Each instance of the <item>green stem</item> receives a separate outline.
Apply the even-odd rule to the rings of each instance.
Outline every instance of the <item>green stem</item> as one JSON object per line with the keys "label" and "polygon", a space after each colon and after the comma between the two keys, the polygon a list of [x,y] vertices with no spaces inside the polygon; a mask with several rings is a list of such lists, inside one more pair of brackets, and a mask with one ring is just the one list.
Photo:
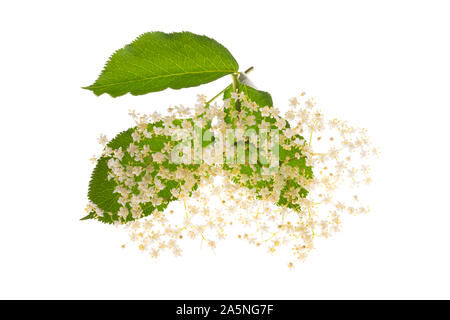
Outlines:
{"label": "green stem", "polygon": [[[233,91],[236,92],[238,90],[239,86],[238,75],[237,73],[233,73],[232,76],[233,81],[232,85],[233,87]],[[239,112],[241,111],[240,102],[241,101],[236,100],[235,103],[236,110]]]}
{"label": "green stem", "polygon": [[224,91],[228,88],[224,88],[223,90],[216,95],[206,103],[208,105],[212,102],[218,97],[222,94],[224,93]]}
{"label": "green stem", "polygon": [[239,86],[237,85],[239,84],[237,75],[238,74],[234,73],[232,75],[232,80],[233,80],[232,84],[233,88],[233,91],[236,92],[236,90],[237,90]]}
{"label": "green stem", "polygon": [[245,71],[244,70],[244,74],[248,74],[250,72],[255,68],[253,66],[249,68]]}
{"label": "green stem", "polygon": [[[232,81],[233,92],[234,91],[235,93],[237,89],[238,90],[239,87],[238,74],[237,72],[236,74],[232,74],[233,83]],[[229,87],[226,87],[212,98],[208,101],[206,102],[206,106],[208,106],[217,98],[225,92],[225,90]],[[239,112],[240,110],[240,102],[238,101],[236,101],[236,108]],[[249,68],[252,69],[253,69],[253,67]]]}

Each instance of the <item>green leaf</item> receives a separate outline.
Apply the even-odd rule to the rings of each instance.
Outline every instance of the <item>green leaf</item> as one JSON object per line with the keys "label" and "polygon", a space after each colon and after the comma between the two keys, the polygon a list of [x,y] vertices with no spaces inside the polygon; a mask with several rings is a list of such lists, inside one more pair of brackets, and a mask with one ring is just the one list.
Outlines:
{"label": "green leaf", "polygon": [[[257,163],[252,165],[242,164],[238,173],[232,177],[232,181],[256,193],[258,198],[262,197],[258,195],[262,188],[266,188],[273,190],[274,183],[273,179],[261,181],[254,185],[249,178],[242,180],[242,176],[254,177],[262,174],[262,167],[268,167],[260,162]],[[299,174],[307,179],[313,179],[313,174],[312,167],[306,165],[306,159],[303,155],[300,147],[292,147],[288,150],[281,147],[279,149],[279,156],[280,166],[285,165],[290,166],[299,171]],[[286,181],[285,187],[281,190],[279,199],[276,205],[285,206],[299,212],[302,210],[301,206],[292,201],[289,194],[294,189],[300,190],[299,196],[305,199],[309,192],[293,179]],[[249,99],[257,104],[261,108],[266,106],[273,107],[273,102],[270,94],[266,92],[257,90],[249,86],[239,83],[238,91],[246,94]],[[256,125],[252,127],[247,127],[247,129],[251,128],[258,132],[258,127],[263,120],[272,124],[271,128],[276,129],[275,123],[276,119],[271,116],[262,117],[260,110],[252,111],[246,107],[241,105],[242,110],[246,113],[255,116]],[[234,109],[233,100],[231,106],[223,111],[227,114],[224,121],[230,124],[236,122],[236,118],[231,116],[229,112]],[[224,99],[230,98],[232,90],[231,84],[224,92]],[[233,170],[233,167],[224,164],[223,168],[229,171]],[[304,140],[302,136],[298,135],[294,135],[291,140],[299,139]],[[251,149],[251,145],[248,141],[246,144],[247,149]],[[289,128],[290,124],[286,120],[286,127]],[[302,155],[297,159],[296,154]],[[284,135],[283,130],[279,134]]]}
{"label": "green leaf", "polygon": [[[108,167],[108,162],[112,157],[104,155],[98,160],[90,181],[88,195],[89,200],[105,213],[101,217],[92,212],[80,220],[96,219],[105,223],[113,223],[117,221],[127,222],[135,220],[131,214],[124,220],[117,215],[121,206],[119,202],[120,195],[114,191],[119,184],[109,177],[111,171]],[[200,167],[196,164],[177,164],[171,163],[167,160],[160,164],[153,162],[151,155],[155,152],[160,152],[166,142],[170,141],[171,137],[163,135],[157,135],[150,138],[143,138],[137,145],[140,150],[146,145],[151,148],[150,156],[141,161],[137,161],[131,157],[127,149],[133,141],[132,135],[136,130],[136,126],[120,133],[106,145],[113,150],[123,149],[124,154],[121,163],[124,167],[133,166],[138,166],[145,168],[151,165],[157,169],[150,174],[155,177],[161,169],[173,171],[180,167],[190,170],[194,179],[197,179],[196,184],[192,186],[191,192],[195,190],[198,186],[199,178],[194,172]],[[143,216],[147,216],[153,213],[155,209],[162,211],[167,207],[169,203],[178,199],[171,194],[171,189],[184,183],[184,180],[164,180],[165,188],[159,191],[158,194],[164,201],[155,207],[150,201],[142,205]],[[160,121],[156,123],[148,124],[147,130],[153,132],[154,128],[163,126],[163,122]],[[202,135],[212,127],[209,121],[202,130]],[[172,121],[180,128],[182,122],[176,119]],[[184,119],[192,123],[192,119]],[[212,143],[207,141],[206,145]],[[142,179],[142,176],[136,179]]]}
{"label": "green leaf", "polygon": [[127,93],[134,95],[141,95],[152,92],[162,91],[168,88],[177,89],[192,87],[211,82],[224,76],[238,71],[238,64],[226,48],[214,40],[205,36],[198,35],[188,32],[180,32],[167,34],[162,32],[150,32],[142,35],[130,44],[117,51],[111,56],[104,69],[94,84],[83,88],[91,90],[97,95],[107,93],[114,97],[122,96]]}
{"label": "green leaf", "polygon": [[[261,108],[267,106],[272,107],[273,105],[273,101],[271,96],[268,92],[262,91],[260,91],[249,86],[239,83],[239,92],[244,92],[250,99],[251,100],[260,106]],[[232,84],[225,89],[224,94],[224,99],[227,99],[231,97],[232,88]]]}
{"label": "green leaf", "polygon": [[[101,157],[98,161],[96,166],[92,174],[89,185],[88,198],[100,208],[106,211],[115,213],[119,210],[120,206],[117,201],[119,198],[119,195],[113,191],[117,185],[114,181],[108,179],[108,168],[107,163],[109,159],[108,157]],[[132,142],[132,138],[131,134],[134,132],[135,128],[131,128],[118,134],[112,141],[108,143],[108,147],[116,149],[127,146]],[[106,215],[103,217],[99,217],[100,222],[113,223],[114,221],[113,216]],[[91,213],[81,220],[85,220],[94,218],[94,215]]]}

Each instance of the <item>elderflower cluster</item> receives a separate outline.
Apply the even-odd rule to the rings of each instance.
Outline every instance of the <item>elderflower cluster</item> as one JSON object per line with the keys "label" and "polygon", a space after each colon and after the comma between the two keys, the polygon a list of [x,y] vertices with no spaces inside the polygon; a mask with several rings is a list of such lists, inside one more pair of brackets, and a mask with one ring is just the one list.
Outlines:
{"label": "elderflower cluster", "polygon": [[[99,161],[104,161],[107,168],[107,181],[113,183],[117,204],[110,211],[102,209],[99,203],[89,203],[86,210],[93,218],[122,225],[130,232],[130,239],[141,250],[156,258],[165,251],[181,256],[183,243],[187,239],[198,239],[214,250],[220,241],[230,237],[236,237],[271,253],[288,252],[290,256],[288,265],[291,269],[296,261],[304,260],[314,247],[314,240],[320,237],[327,238],[340,229],[343,214],[367,213],[369,209],[360,202],[354,187],[370,183],[368,159],[378,151],[371,147],[366,130],[352,127],[346,122],[335,119],[327,121],[312,99],[308,99],[304,94],[290,100],[290,108],[283,116],[276,107],[259,106],[242,93],[231,93],[231,98],[225,100],[222,106],[207,103],[204,96],[199,96],[199,101],[193,110],[181,106],[170,108],[167,117],[156,113],[145,115],[129,112],[137,124],[135,129],[121,134],[111,143],[106,145],[106,137],[101,136],[98,141],[106,146]],[[226,142],[227,132],[240,129],[247,131],[254,128],[260,141],[253,141],[251,136],[237,135],[231,144]],[[235,161],[239,154],[229,161],[229,150],[238,146],[242,146],[243,162]],[[185,209],[176,211],[167,207],[174,201],[181,201]],[[200,135],[203,139],[200,144],[195,142],[194,128],[201,128]],[[251,161],[251,151],[258,146],[255,158]],[[173,150],[177,150],[178,162],[173,161]],[[180,141],[184,141],[184,148],[178,149]],[[276,153],[270,152],[274,147],[278,148]],[[262,142],[266,142],[266,148],[261,148]],[[264,131],[268,132],[267,136],[260,135]]]}

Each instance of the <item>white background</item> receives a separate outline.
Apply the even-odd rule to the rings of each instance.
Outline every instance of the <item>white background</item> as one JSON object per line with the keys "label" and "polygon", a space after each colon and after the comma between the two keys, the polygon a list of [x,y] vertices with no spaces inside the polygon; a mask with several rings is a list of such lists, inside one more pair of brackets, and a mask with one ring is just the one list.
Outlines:
{"label": "white background", "polygon": [[[1,169],[0,200],[0,298],[150,298],[154,299],[243,298],[307,298],[450,298],[449,176],[448,125],[450,113],[450,5],[447,1],[218,1],[2,1],[0,7]],[[239,62],[242,69],[255,65],[251,78],[258,87],[271,92],[277,106],[283,108],[289,98],[303,91],[314,97],[326,114],[366,127],[383,154],[375,163],[374,182],[369,193],[370,215],[347,218],[340,234],[318,244],[306,262],[289,271],[283,261],[234,241],[222,243],[215,253],[198,248],[179,258],[168,257],[155,260],[132,249],[119,248],[126,236],[115,228],[91,221],[81,223],[92,166],[88,159],[101,150],[95,139],[103,132],[109,137],[133,125],[127,114],[130,108],[149,113],[176,104],[193,105],[198,92],[211,97],[229,83],[227,78],[201,87],[177,91],[171,90],[139,97],[126,96],[114,99],[106,95],[98,97],[79,87],[91,84],[96,78],[110,54],[144,32],[155,30],[168,32],[186,30],[211,36],[228,48]]]}

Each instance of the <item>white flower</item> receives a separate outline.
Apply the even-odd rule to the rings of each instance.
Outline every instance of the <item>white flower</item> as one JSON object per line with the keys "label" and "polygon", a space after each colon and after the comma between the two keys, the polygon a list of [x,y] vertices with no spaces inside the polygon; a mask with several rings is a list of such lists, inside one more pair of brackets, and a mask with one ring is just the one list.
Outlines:
{"label": "white flower", "polygon": [[120,147],[120,148],[113,151],[114,155],[114,157],[121,161],[124,155],[123,150],[122,152],[122,147]]}
{"label": "white flower", "polygon": [[279,118],[278,120],[277,118],[276,125],[280,130],[284,129],[284,128],[286,124],[286,120],[282,119],[284,118]]}
{"label": "white flower", "polygon": [[271,108],[267,106],[263,107],[261,110],[261,114],[263,117],[267,117],[270,116],[271,112],[270,114],[270,110]]}
{"label": "white flower", "polygon": [[285,129],[283,133],[284,133],[284,134],[287,138],[291,138],[294,134],[294,131],[292,129],[288,128],[286,129]]}
{"label": "white flower", "polygon": [[127,208],[125,207],[121,207],[119,210],[118,215],[123,218],[126,219],[129,214],[129,212]]}
{"label": "white flower", "polygon": [[295,107],[299,105],[299,103],[297,99],[298,98],[293,97],[295,98],[291,98],[289,101],[289,105],[293,107]]}
{"label": "white flower", "polygon": [[166,158],[166,156],[160,152],[159,152],[152,154],[153,161],[155,161],[157,163],[162,163]]}
{"label": "white flower", "polygon": [[134,156],[139,150],[138,146],[133,143],[131,143],[127,149],[127,152],[132,156]]}
{"label": "white flower", "polygon": [[104,145],[106,145],[108,142],[108,140],[106,136],[102,134],[101,134],[99,138],[97,139],[99,143],[99,144]]}
{"label": "white flower", "polygon": [[132,137],[133,141],[138,142],[140,142],[141,138],[140,134],[138,133],[140,132],[135,131],[132,133]]}
{"label": "white flower", "polygon": [[180,194],[180,190],[177,188],[172,188],[171,191],[172,196],[176,198],[178,198]]}

